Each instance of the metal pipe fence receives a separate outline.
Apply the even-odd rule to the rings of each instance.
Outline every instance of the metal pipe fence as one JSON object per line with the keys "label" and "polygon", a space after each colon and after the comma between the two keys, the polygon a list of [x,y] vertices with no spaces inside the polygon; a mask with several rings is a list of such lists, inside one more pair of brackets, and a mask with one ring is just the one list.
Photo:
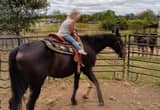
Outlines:
{"label": "metal pipe fence", "polygon": [[[111,49],[107,48],[106,47],[97,57],[97,61],[96,65],[93,70],[95,73],[99,73],[97,74],[99,78],[121,79],[124,79],[125,75],[125,59],[119,58],[118,57]],[[47,37],[47,35],[42,35],[44,36],[37,36],[13,37],[1,37],[0,40],[0,87],[1,89],[5,89],[9,88],[9,84],[8,67],[8,55],[10,50],[19,46],[20,45],[27,43],[33,42],[36,41],[41,40]],[[107,72],[108,74],[105,73]],[[110,77],[105,77],[108,76]],[[98,75],[99,74],[101,75]],[[7,84],[4,84],[5,83]]]}
{"label": "metal pipe fence", "polygon": [[160,36],[158,35],[138,35],[134,34],[136,35],[129,35],[128,38],[128,51],[127,68],[127,75],[128,79],[129,79],[134,81],[140,78],[140,76],[149,76],[155,78],[160,78],[160,42],[157,41],[160,39]]}
{"label": "metal pipe fence", "polygon": [[[125,40],[127,52],[127,57],[122,59],[123,58],[118,58],[118,57],[111,49],[107,48],[102,51],[97,57],[97,61],[95,66],[93,70],[96,74],[98,78],[102,78],[107,79],[105,78],[116,79],[126,79],[134,81],[138,80],[141,76],[145,76],[157,78],[160,78],[160,42],[157,41],[160,39],[160,36],[156,35],[129,35],[123,40]],[[1,89],[5,89],[9,88],[8,63],[8,55],[10,50],[22,44],[33,42],[38,40],[42,40],[48,36],[43,35],[45,36],[31,36],[18,38],[8,37],[0,38],[0,87]]]}

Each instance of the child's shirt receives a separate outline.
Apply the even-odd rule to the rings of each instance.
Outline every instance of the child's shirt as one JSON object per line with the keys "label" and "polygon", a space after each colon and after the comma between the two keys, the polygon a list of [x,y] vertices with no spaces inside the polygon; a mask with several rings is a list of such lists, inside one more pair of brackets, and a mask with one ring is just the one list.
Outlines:
{"label": "child's shirt", "polygon": [[67,35],[70,35],[71,34],[70,30],[70,26],[74,21],[70,18],[68,17],[61,25],[59,29],[58,34],[63,37]]}

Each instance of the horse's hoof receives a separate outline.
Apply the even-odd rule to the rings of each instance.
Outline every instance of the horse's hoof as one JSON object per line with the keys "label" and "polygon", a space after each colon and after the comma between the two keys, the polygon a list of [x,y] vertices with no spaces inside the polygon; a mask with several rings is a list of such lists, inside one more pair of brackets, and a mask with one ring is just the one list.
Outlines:
{"label": "horse's hoof", "polygon": [[88,99],[89,97],[85,95],[83,95],[83,99]]}
{"label": "horse's hoof", "polygon": [[104,106],[104,102],[100,102],[99,105],[100,106]]}
{"label": "horse's hoof", "polygon": [[77,105],[77,101],[72,101],[72,105]]}

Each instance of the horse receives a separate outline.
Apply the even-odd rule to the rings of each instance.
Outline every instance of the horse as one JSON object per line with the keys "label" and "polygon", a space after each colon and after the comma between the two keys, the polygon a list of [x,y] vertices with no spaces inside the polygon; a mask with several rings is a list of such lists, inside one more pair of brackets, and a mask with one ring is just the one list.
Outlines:
{"label": "horse", "polygon": [[[38,41],[30,43],[21,45],[18,47],[12,50],[9,55],[9,72],[11,84],[11,89],[12,95],[9,101],[9,106],[10,110],[21,110],[21,105],[23,96],[28,87],[29,88],[31,92],[30,93],[29,99],[27,104],[26,105],[27,110],[34,110],[36,101],[41,91],[41,88],[47,76],[49,76],[57,78],[63,78],[71,75],[74,74],[74,86],[73,93],[71,99],[72,106],[77,104],[76,97],[76,93],[79,86],[80,73],[77,73],[77,68],[76,64],[73,59],[73,55],[68,55],[56,52],[51,50],[41,41]],[[90,35],[86,35],[80,36],[80,38],[84,46],[85,51],[88,53],[86,56],[82,56],[82,61],[85,66],[81,68],[81,72],[86,75],[89,79],[94,84],[96,88],[99,105],[102,106],[104,105],[104,102],[98,81],[93,73],[92,69],[95,64],[96,60],[96,55],[102,50],[106,47],[109,47],[113,49],[118,55],[118,56],[123,58],[125,56],[124,45],[124,44],[119,35],[118,30],[117,33],[106,34]]]}
{"label": "horse", "polygon": [[[145,52],[148,52],[148,48],[147,50],[148,46],[150,50],[150,54],[148,55],[153,55],[154,53],[154,48],[156,47],[157,41],[157,37],[154,36],[154,33],[152,37],[152,35],[148,37],[149,36],[144,35],[142,36],[143,35],[139,36],[134,36],[134,40],[136,43],[138,47],[138,52],[142,52],[142,56],[146,55],[145,54]],[[140,53],[139,54],[140,56]]]}

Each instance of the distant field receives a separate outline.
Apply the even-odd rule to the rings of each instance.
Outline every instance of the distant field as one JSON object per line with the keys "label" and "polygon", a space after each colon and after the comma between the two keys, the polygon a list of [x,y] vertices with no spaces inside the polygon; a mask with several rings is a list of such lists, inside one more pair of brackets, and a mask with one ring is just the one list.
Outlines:
{"label": "distant field", "polygon": [[[36,35],[34,34],[38,35],[47,34],[57,32],[60,26],[60,23],[54,24],[48,23],[50,24],[36,24],[36,25],[31,27],[32,32],[23,32],[20,34],[31,35]],[[88,34],[88,35],[95,34],[110,33],[111,33],[111,31],[103,30],[100,28],[99,24],[91,24],[77,23],[76,25],[76,29],[77,29],[79,34],[81,35]],[[122,36],[129,34],[133,33],[132,32],[132,31],[127,30],[123,31],[125,30],[121,31],[120,32]]]}

